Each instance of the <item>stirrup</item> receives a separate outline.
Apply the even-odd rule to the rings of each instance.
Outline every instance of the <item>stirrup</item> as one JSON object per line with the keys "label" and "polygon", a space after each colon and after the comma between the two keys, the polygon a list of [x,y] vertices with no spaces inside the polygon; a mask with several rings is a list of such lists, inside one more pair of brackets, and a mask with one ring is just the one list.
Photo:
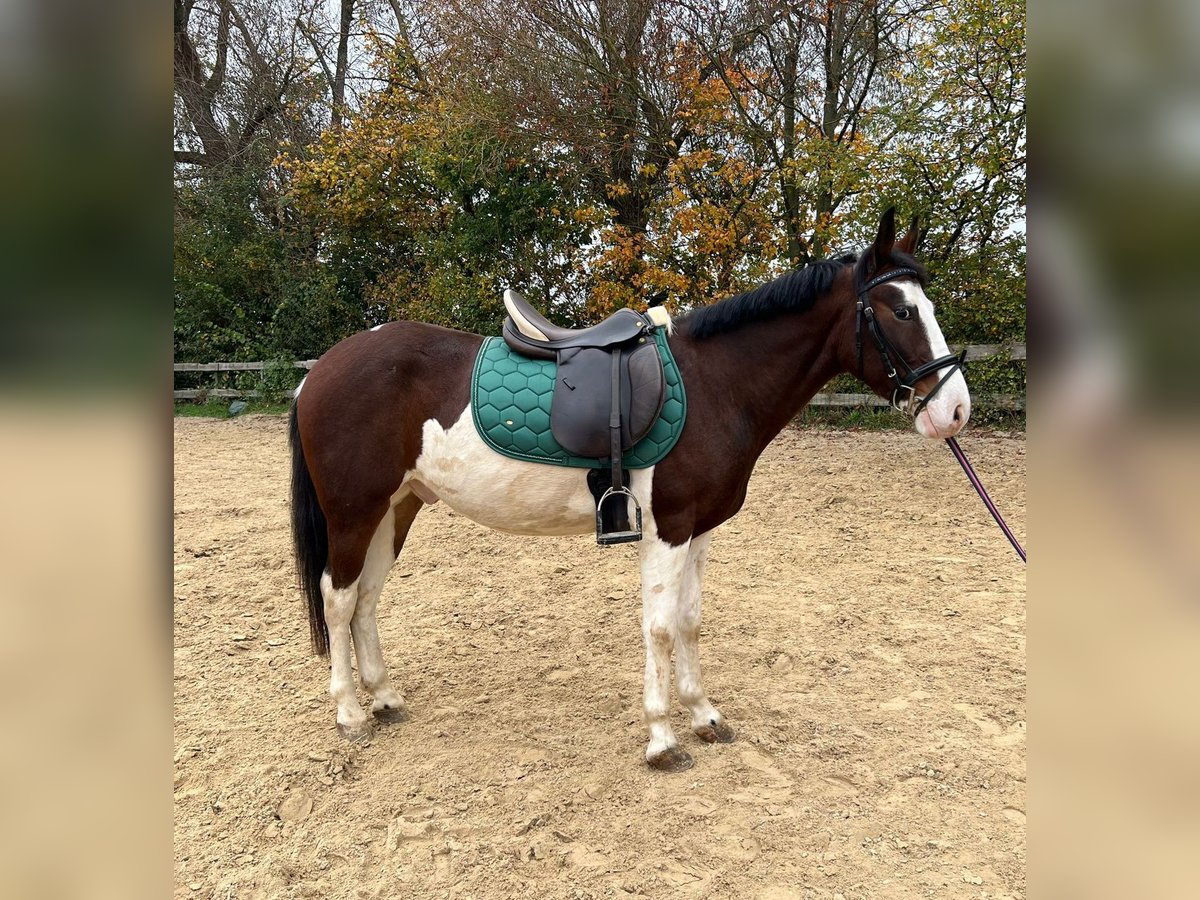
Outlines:
{"label": "stirrup", "polygon": [[[619,488],[609,487],[601,497],[596,508],[596,528],[598,545],[608,545],[640,541],[642,537],[642,514],[640,506],[636,498],[628,488],[624,487]],[[603,519],[602,514],[604,505],[611,497],[626,498],[634,503],[635,511],[635,525],[633,530],[609,532],[603,532]]]}

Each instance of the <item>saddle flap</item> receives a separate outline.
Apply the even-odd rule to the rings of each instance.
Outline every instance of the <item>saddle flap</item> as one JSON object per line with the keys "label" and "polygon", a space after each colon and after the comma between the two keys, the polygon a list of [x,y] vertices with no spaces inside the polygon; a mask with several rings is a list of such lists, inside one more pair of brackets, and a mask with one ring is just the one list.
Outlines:
{"label": "saddle flap", "polygon": [[[551,407],[550,424],[553,438],[572,454],[606,459],[611,453],[610,417],[612,409],[612,357],[610,351],[594,348],[570,348],[559,352],[555,389]],[[629,450],[648,433],[658,419],[665,397],[665,382],[661,361],[655,342],[649,342],[613,352],[620,352],[621,434],[622,451]]]}
{"label": "saddle flap", "polygon": [[594,348],[571,348],[559,351],[555,389],[551,406],[550,425],[553,438],[570,453],[581,456],[599,458],[608,457],[610,436],[608,426],[611,409],[611,388],[612,374],[610,353]]}

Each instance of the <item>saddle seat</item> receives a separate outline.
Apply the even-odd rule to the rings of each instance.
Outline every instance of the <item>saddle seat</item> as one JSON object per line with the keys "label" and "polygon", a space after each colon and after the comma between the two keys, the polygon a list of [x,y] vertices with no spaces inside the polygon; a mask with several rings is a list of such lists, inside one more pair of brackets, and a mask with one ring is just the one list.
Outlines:
{"label": "saddle seat", "polygon": [[[595,326],[582,329],[566,329],[549,322],[515,291],[505,290],[504,302],[509,315],[502,328],[503,339],[514,352],[536,359],[556,361],[554,394],[551,401],[550,428],[554,439],[571,454],[605,461],[606,468],[591,470],[596,474],[610,472],[607,483],[591,475],[588,482],[597,501],[597,540],[601,545],[641,540],[641,509],[628,487],[622,456],[648,433],[660,415],[667,390],[662,361],[652,334],[656,328],[669,326],[670,316],[659,306],[643,314],[623,308]],[[636,513],[636,528],[630,528],[627,504],[620,499],[631,501]]]}
{"label": "saddle seat", "polygon": [[648,328],[658,325],[666,325],[670,318],[662,307],[653,308],[644,316],[631,309],[620,309],[596,325],[580,329],[569,329],[555,325],[545,318],[521,294],[507,289],[504,293],[504,304],[509,315],[504,324],[504,339],[515,352],[537,359],[554,359],[559,350],[576,347],[607,348],[626,343],[644,335]]}

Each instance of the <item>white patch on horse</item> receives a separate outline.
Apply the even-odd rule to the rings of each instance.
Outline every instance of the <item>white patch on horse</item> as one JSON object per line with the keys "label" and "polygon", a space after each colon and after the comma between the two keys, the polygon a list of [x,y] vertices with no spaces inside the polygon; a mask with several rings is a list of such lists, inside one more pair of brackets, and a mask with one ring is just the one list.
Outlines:
{"label": "white patch on horse", "polygon": [[308,376],[306,374],[301,381],[295,389],[293,394],[294,398],[298,398],[306,380]]}
{"label": "white patch on horse", "polygon": [[[410,488],[415,495],[424,503],[428,505],[432,505],[439,502],[439,498],[428,488],[419,481],[411,480],[406,483],[406,488]],[[391,499],[393,506],[398,502],[400,493],[402,493],[404,489]]]}
{"label": "white patch on horse", "polygon": [[379,598],[388,574],[396,558],[394,550],[395,524],[395,512],[390,507],[378,526],[370,544],[357,583],[358,597],[350,623],[360,682],[373,698],[372,710],[394,709],[398,710],[404,708],[404,700],[391,685],[383,657],[377,628],[376,611]]}
{"label": "white patch on horse", "polygon": [[671,671],[671,653],[678,635],[678,600],[683,584],[689,553],[690,542],[675,547],[658,538],[656,526],[644,528],[640,560],[643,607],[643,634],[645,649],[644,694],[643,699],[645,719],[650,735],[645,757],[648,761],[679,744],[669,722]]}
{"label": "white patch on horse", "polygon": [[371,332],[376,332],[389,323],[385,323],[378,325],[371,328],[370,329]]}
{"label": "white patch on horse", "polygon": [[692,714],[691,727],[696,730],[706,726],[715,726],[724,720],[709,700],[703,686],[699,657],[699,644],[702,585],[707,557],[712,535],[710,531],[691,539],[687,561],[677,603],[676,626],[676,682],[680,700]]}
{"label": "white patch on horse", "polygon": [[[412,470],[404,479],[424,500],[426,492],[446,503],[450,508],[482,525],[509,533],[525,535],[563,535],[591,533],[595,526],[595,504],[586,483],[587,470],[524,461],[506,457],[488,447],[477,432],[469,405],[447,431],[433,418],[423,424],[421,451]],[[650,490],[653,468],[632,471],[630,486],[642,507],[644,520],[650,518]]]}
{"label": "white patch on horse", "polygon": [[359,579],[340,589],[334,588],[330,574],[326,569],[320,583],[324,604],[324,613],[329,635],[329,646],[331,673],[330,694],[337,707],[336,720],[344,736],[355,740],[369,732],[368,719],[358,702],[353,678],[350,624],[357,604],[359,593]]}
{"label": "white patch on horse", "polygon": [[[928,438],[941,438],[953,436],[965,425],[969,417],[971,402],[968,388],[962,372],[958,369],[935,395],[917,419],[916,428],[919,433]],[[933,358],[948,356],[950,352],[936,318],[933,306],[918,283],[906,280],[894,284],[903,294],[906,302],[917,307],[919,320],[924,330]],[[961,406],[961,416],[957,422],[954,417],[955,410]],[[944,367],[935,374],[939,380],[946,373]]]}

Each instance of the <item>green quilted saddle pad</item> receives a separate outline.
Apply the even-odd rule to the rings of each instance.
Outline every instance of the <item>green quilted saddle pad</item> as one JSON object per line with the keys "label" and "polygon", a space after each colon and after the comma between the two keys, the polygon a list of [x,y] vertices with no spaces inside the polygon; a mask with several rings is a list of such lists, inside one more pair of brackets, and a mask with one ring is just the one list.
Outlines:
{"label": "green quilted saddle pad", "polygon": [[[550,413],[555,384],[556,362],[530,359],[513,352],[501,337],[487,337],[484,341],[476,360],[472,380],[472,412],[477,431],[488,446],[506,456],[527,461],[582,468],[601,468],[604,464],[600,460],[574,456],[561,447],[551,434]],[[664,329],[655,329],[655,340],[663,363],[666,386],[662,412],[648,434],[624,455],[624,465],[631,469],[646,468],[660,462],[674,446],[683,429],[686,416],[686,399],[681,376],[666,339]]]}

